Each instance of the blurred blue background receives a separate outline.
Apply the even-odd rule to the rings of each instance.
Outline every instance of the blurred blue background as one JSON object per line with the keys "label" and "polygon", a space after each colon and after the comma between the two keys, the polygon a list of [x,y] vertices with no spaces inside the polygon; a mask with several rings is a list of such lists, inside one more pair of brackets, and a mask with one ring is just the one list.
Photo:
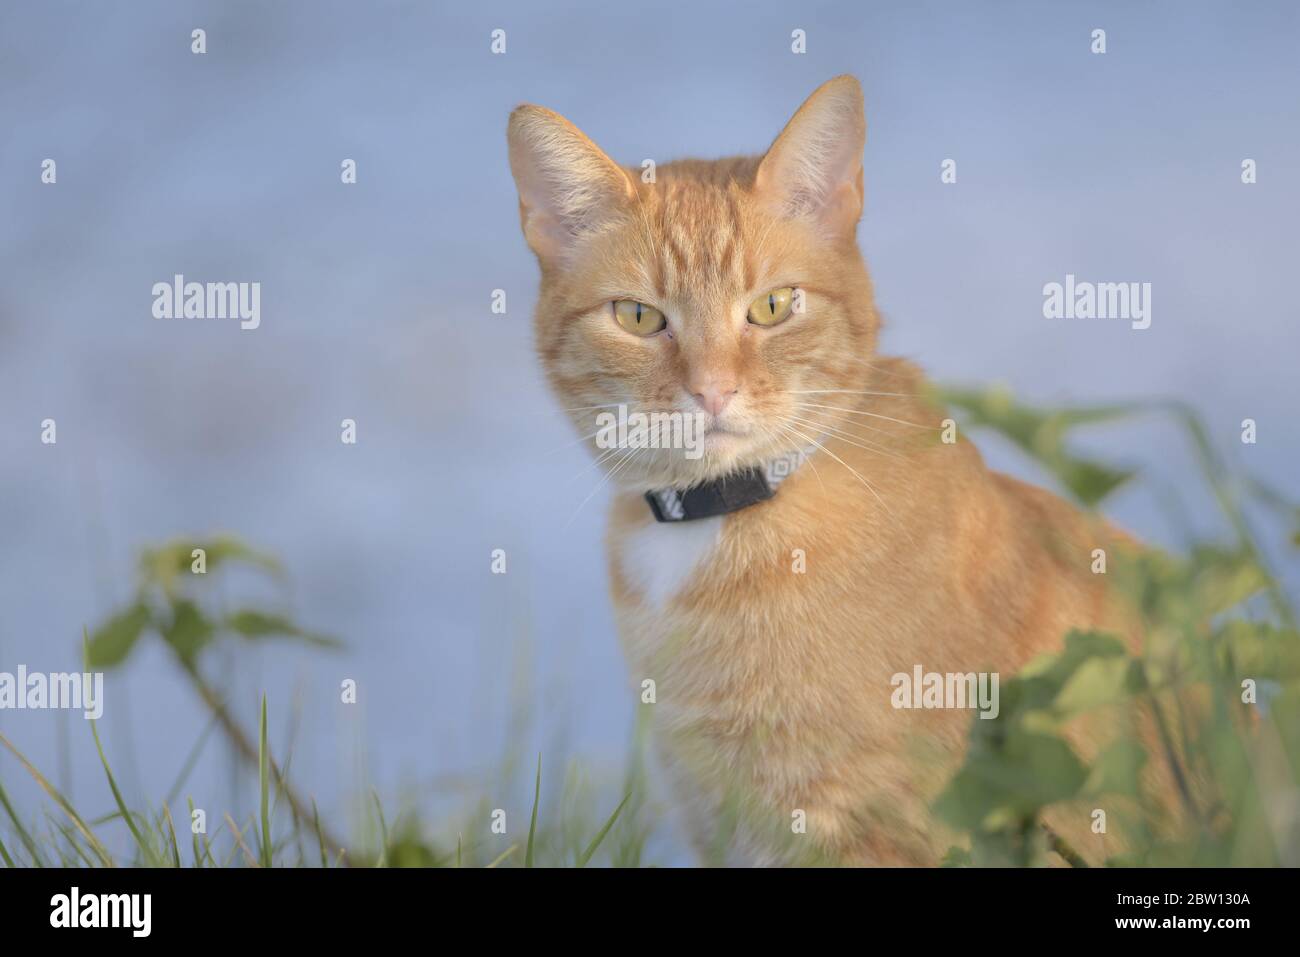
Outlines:
{"label": "blurred blue background", "polygon": [[[486,799],[526,815],[527,793],[492,794],[490,782],[505,750],[579,755],[598,773],[620,771],[636,703],[613,632],[601,546],[603,493],[572,516],[597,479],[543,386],[530,338],[537,269],[520,235],[503,134],[509,109],[526,100],[562,111],[621,162],[762,151],[816,85],[844,71],[860,77],[868,100],[867,211],[859,232],[886,320],[883,350],[916,358],[943,382],[1004,383],[1042,403],[1172,395],[1195,403],[1232,461],[1298,494],[1296,223],[1300,215],[1300,13],[1293,3],[747,3],[743,5],[135,2],[94,4],[10,0],[0,17],[0,670],[76,670],[81,632],[130,598],[139,547],[163,539],[229,530],[283,558],[291,576],[290,608],[303,623],[346,640],[342,654],[272,643],[209,662],[251,728],[264,690],[277,749],[298,722],[293,778],[341,823],[371,783],[385,799]],[[207,720],[162,648],[146,646],[108,680],[103,736],[129,801],[157,804]],[[1150,478],[1114,500],[1113,517],[1145,538],[1177,546],[1176,501],[1191,515],[1212,515],[1177,431],[1154,420],[1095,432],[1091,450],[1145,466]],[[0,711],[0,728],[92,814],[112,805],[80,715]],[[152,284],[173,277],[262,283],[262,327],[152,319]],[[1085,280],[1152,282],[1153,325],[1043,319],[1041,286],[1070,272]],[[256,787],[214,738],[184,790],[217,812],[249,810]],[[0,777],[28,810],[38,796],[13,759],[0,754]],[[993,463],[1036,479],[1016,455],[986,442]],[[339,681],[357,679],[359,704],[339,704]],[[1244,417],[1259,421],[1258,445],[1238,443]],[[508,551],[508,575],[489,574],[492,549]],[[58,420],[58,445],[39,443],[43,418]],[[340,184],[342,159],[358,161],[358,185]],[[339,443],[342,418],[357,420],[358,444]],[[1258,161],[1258,184],[1239,182],[1244,157]],[[58,161],[57,186],[39,182],[44,158]],[[190,53],[191,29],[207,30],[207,54]],[[1089,53],[1092,29],[1106,29],[1108,53]],[[939,183],[943,159],[957,160],[957,185]],[[489,52],[494,28],[507,30],[507,54]],[[807,54],[789,52],[794,28],[807,31]],[[489,311],[495,288],[507,290],[508,314]]]}

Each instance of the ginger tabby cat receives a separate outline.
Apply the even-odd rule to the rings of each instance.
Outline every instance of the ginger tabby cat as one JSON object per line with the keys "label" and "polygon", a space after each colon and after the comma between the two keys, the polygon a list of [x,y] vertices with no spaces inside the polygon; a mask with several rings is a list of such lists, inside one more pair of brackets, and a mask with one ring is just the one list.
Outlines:
{"label": "ginger tabby cat", "polygon": [[[940,442],[943,412],[925,398],[926,384],[916,366],[877,354],[879,319],[855,231],[863,209],[864,110],[859,82],[843,75],[815,90],[763,156],[660,164],[652,177],[617,165],[565,118],[538,106],[522,105],[509,117],[509,157],[519,192],[523,231],[542,268],[535,338],[550,383],[607,472],[614,494],[607,544],[613,599],[634,682],[654,679],[654,737],[693,841],[703,853],[722,845],[729,863],[935,864],[950,841],[927,807],[959,760],[972,717],[970,709],[898,710],[891,704],[891,676],[914,671],[1013,673],[1038,653],[1059,650],[1067,629],[1115,626],[1119,616],[1088,564],[1092,548],[1107,545],[1107,531],[1052,494],[988,470],[969,441]],[[685,492],[801,450],[811,452],[768,500],[692,521],[657,521],[644,495],[659,488]],[[671,448],[609,453],[590,440],[598,410],[617,406],[703,415],[703,455],[693,458]],[[803,814],[806,835],[790,825]]]}

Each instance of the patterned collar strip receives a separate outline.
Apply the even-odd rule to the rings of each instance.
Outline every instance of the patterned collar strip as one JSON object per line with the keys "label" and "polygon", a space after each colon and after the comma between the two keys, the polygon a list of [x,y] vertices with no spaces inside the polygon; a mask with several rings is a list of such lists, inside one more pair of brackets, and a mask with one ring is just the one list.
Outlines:
{"label": "patterned collar strip", "polygon": [[732,473],[715,480],[683,490],[670,488],[648,491],[645,496],[657,521],[663,523],[682,522],[728,514],[772,498],[780,484],[787,478],[816,450],[816,446],[810,446],[769,461],[762,468],[752,467]]}

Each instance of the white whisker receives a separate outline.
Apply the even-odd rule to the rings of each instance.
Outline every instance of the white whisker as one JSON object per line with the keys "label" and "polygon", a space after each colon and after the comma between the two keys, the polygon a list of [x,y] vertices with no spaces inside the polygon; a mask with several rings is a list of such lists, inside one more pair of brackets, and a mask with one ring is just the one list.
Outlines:
{"label": "white whisker", "polygon": [[857,362],[877,373],[899,379],[913,379],[915,376],[911,373],[902,373],[888,369],[877,363],[873,363],[868,359],[858,356],[850,355],[843,357]]}
{"label": "white whisker", "polygon": [[602,430],[598,431],[553,448],[543,453],[541,457],[548,457],[556,453],[592,439],[600,435]]}
{"label": "white whisker", "polygon": [[[776,424],[778,429],[782,429],[788,437],[794,439],[795,446],[792,451],[801,452],[807,445],[791,432],[779,423]],[[811,456],[806,458],[807,463],[811,466],[818,480],[824,498],[826,490],[824,482],[817,467]]]}
{"label": "white whisker", "polygon": [[608,408],[616,408],[622,406],[628,405],[628,403],[609,403],[607,404],[595,405],[584,407],[580,407],[561,409],[560,412],[575,412],[596,410]]}
{"label": "white whisker", "polygon": [[[872,444],[866,439],[855,434],[824,423],[795,416],[790,416],[791,420],[813,428],[817,428],[830,433],[841,440],[864,450],[896,459],[902,460],[903,456],[879,446]],[[859,441],[869,443],[864,446]]]}
{"label": "white whisker", "polygon": [[856,410],[809,403],[806,407],[828,409],[849,414],[864,415],[918,428],[937,431],[942,427],[935,425],[925,425],[863,410]]}
{"label": "white whisker", "polygon": [[892,514],[874,487],[854,469],[819,442],[803,434],[792,426],[786,426],[797,435],[801,436],[847,469],[870,491],[887,515],[893,518]]}
{"label": "white whisker", "polygon": [[571,484],[578,479],[584,477],[589,469],[594,467],[597,468],[610,457],[625,449],[618,445],[604,451],[591,462],[568,480],[565,484],[567,485]]}
{"label": "white whisker", "polygon": [[897,440],[903,434],[897,431],[886,429],[856,420],[851,420],[846,417],[852,410],[819,411],[823,409],[831,409],[832,407],[821,406],[804,403],[797,403],[795,407],[796,411],[815,416],[826,416],[842,422],[851,422],[858,428],[866,429]]}
{"label": "white whisker", "polygon": [[587,503],[610,479],[642,449],[633,448],[609,470],[603,476],[578,506],[562,528],[563,531],[570,526]]}
{"label": "white whisker", "polygon": [[920,397],[915,393],[903,393],[862,390],[832,389],[824,390],[785,390],[784,394],[798,395],[803,394],[850,394],[897,397]]}

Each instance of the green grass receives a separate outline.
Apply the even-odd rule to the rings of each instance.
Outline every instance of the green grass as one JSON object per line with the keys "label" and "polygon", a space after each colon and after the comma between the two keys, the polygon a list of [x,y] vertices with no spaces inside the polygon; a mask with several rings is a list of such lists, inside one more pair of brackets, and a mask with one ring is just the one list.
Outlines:
{"label": "green grass", "polygon": [[[166,803],[155,812],[128,808],[92,720],[92,733],[116,810],[90,820],[76,809],[5,735],[0,734],[0,747],[6,748],[51,800],[63,818],[47,817],[45,828],[25,822],[0,786],[0,805],[17,840],[13,848],[0,839],[0,863],[7,867],[83,866],[96,867],[142,866],[159,868],[238,866],[261,867],[416,866],[425,867],[588,866],[604,848],[614,854],[610,837],[634,796],[628,793],[609,816],[590,830],[590,836],[581,847],[568,842],[557,825],[550,828],[540,810],[544,802],[540,758],[534,781],[532,809],[523,857],[518,854],[520,844],[505,835],[491,835],[488,816],[474,812],[447,825],[446,850],[433,827],[428,829],[408,815],[399,829],[391,829],[380,794],[371,791],[372,807],[378,822],[378,844],[369,844],[363,839],[329,851],[313,801],[311,820],[295,821],[284,811],[277,816],[289,830],[277,841],[272,836],[277,817],[273,804],[264,697],[259,721],[258,817],[239,823],[227,815],[212,835],[192,833],[187,860],[182,856],[174,819]],[[626,842],[646,833],[630,828],[620,836],[622,854],[627,852]],[[125,837],[125,850],[114,854],[109,848]],[[484,835],[479,841],[464,841],[466,831]],[[256,852],[249,847],[248,834],[257,834]],[[192,799],[186,799],[192,820],[195,806]],[[638,841],[637,854],[644,852],[644,841]]]}
{"label": "green grass", "polygon": [[[1231,470],[1202,423],[1183,406],[1162,404],[1059,409],[1031,409],[998,390],[950,390],[943,396],[968,427],[996,432],[1038,464],[1085,512],[1097,508],[1141,476],[1138,468],[1083,459],[1068,442],[1076,429],[1095,428],[1135,415],[1164,415],[1183,430],[1227,535],[1193,542],[1178,557],[1152,550],[1110,557],[1109,583],[1124,592],[1147,624],[1144,646],[1135,652],[1111,635],[1075,632],[1063,637],[1062,650],[1004,682],[1000,721],[973,721],[966,757],[934,809],[959,839],[945,857],[946,864],[1041,864],[1052,854],[1073,864],[1300,865],[1300,830],[1277,821],[1275,809],[1300,804],[1300,639],[1296,611],[1254,523],[1262,512],[1274,518],[1273,537],[1300,546],[1300,508],[1263,481]],[[339,644],[275,612],[247,608],[227,612],[211,596],[212,572],[236,564],[279,581],[284,575],[277,561],[229,538],[166,543],[143,553],[135,600],[82,639],[87,670],[123,667],[140,641],[157,640],[174,656],[178,673],[212,715],[158,806],[133,808],[123,795],[95,720],[90,729],[113,806],[96,814],[80,811],[10,739],[0,733],[0,746],[46,798],[34,818],[23,817],[0,780],[0,863],[7,867],[340,867],[526,867],[652,864],[663,827],[662,815],[646,798],[646,723],[641,709],[621,782],[596,788],[580,764],[548,753],[545,780],[541,753],[527,782],[516,751],[508,750],[480,794],[532,792],[527,836],[492,832],[494,804],[485,798],[433,820],[419,810],[426,794],[397,809],[370,790],[356,833],[341,838],[290,781],[291,744],[282,764],[271,751],[266,695],[261,696],[254,735],[202,668],[206,648],[284,638],[323,652]],[[209,808],[209,833],[191,833],[186,854],[171,811],[212,734],[221,734],[247,767],[257,766],[256,813],[237,821],[230,813]],[[1133,837],[1122,857],[1070,846],[1042,824],[1047,817],[1101,806]],[[1097,710],[1121,717],[1115,737],[1090,761],[1076,755],[1062,730],[1068,721]],[[1144,792],[1137,769],[1162,762],[1178,782],[1181,807],[1169,815]],[[1132,728],[1136,714],[1149,714],[1160,734],[1151,750]],[[195,547],[205,548],[208,575],[188,575]],[[719,827],[713,862],[724,860],[732,824]],[[1258,685],[1259,701],[1247,701],[1245,681]],[[524,741],[527,729],[516,720],[510,737]]]}

